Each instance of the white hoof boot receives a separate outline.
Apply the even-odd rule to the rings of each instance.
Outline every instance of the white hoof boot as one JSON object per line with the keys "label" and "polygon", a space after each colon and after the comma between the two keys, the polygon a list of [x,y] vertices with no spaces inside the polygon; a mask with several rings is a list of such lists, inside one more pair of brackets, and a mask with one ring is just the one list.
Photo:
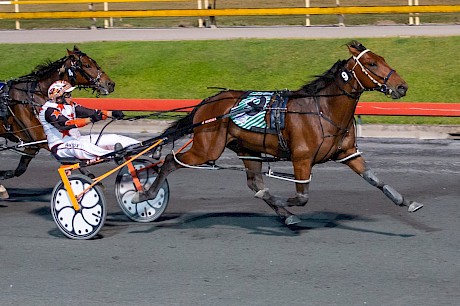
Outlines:
{"label": "white hoof boot", "polygon": [[269,190],[268,188],[265,188],[260,190],[255,193],[254,197],[261,199],[269,198],[270,197]]}
{"label": "white hoof boot", "polygon": [[297,216],[293,215],[290,216],[286,218],[284,223],[289,226],[292,225],[300,223],[301,221]]}
{"label": "white hoof boot", "polygon": [[423,204],[416,202],[411,202],[411,203],[408,208],[409,213],[410,212],[414,212],[422,208],[423,206]]}
{"label": "white hoof boot", "polygon": [[3,185],[0,185],[0,199],[8,199],[9,197],[9,195],[6,189]]}

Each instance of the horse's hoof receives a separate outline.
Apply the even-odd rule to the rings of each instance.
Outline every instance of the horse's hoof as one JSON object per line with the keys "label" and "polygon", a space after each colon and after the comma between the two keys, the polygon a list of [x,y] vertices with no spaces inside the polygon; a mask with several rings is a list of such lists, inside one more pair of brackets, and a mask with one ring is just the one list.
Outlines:
{"label": "horse's hoof", "polygon": [[2,171],[2,174],[0,178],[2,180],[10,179],[16,177],[15,173],[16,172],[12,170],[8,170],[6,171]]}
{"label": "horse's hoof", "polygon": [[133,204],[135,204],[145,201],[141,199],[143,196],[144,195],[139,192],[136,192],[133,196],[131,200],[132,205]]}
{"label": "horse's hoof", "polygon": [[422,208],[423,206],[423,204],[416,202],[411,202],[411,203],[408,208],[409,213],[410,212],[414,212]]}
{"label": "horse's hoof", "polygon": [[292,215],[286,218],[284,223],[288,226],[300,223],[301,222],[300,218],[294,215]]}
{"label": "horse's hoof", "polygon": [[255,193],[254,197],[261,199],[268,199],[270,197],[269,190],[268,188],[265,188],[260,190]]}
{"label": "horse's hoof", "polygon": [[6,189],[3,185],[0,185],[0,199],[8,199],[9,197],[9,195]]}

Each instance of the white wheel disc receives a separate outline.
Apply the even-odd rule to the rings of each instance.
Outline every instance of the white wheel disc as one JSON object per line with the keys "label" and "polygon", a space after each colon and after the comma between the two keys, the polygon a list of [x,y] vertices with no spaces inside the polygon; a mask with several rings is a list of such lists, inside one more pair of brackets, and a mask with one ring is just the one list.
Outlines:
{"label": "white wheel disc", "polygon": [[[79,201],[80,206],[80,210],[75,210],[70,200],[70,198],[62,182],[59,182],[54,188],[51,199],[51,210],[53,217],[61,232],[71,239],[88,239],[92,238],[97,234],[104,224],[106,215],[105,200],[102,190],[99,186],[94,186],[81,197]],[[79,194],[93,182],[89,177],[82,175],[70,175],[69,180],[72,190],[75,195]]]}

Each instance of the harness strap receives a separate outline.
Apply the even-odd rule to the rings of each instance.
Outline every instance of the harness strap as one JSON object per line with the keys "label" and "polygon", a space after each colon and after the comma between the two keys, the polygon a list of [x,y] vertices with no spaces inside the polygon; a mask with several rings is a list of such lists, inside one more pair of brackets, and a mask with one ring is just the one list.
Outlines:
{"label": "harness strap", "polygon": [[184,162],[179,161],[177,157],[176,156],[175,152],[172,149],[171,152],[174,158],[175,162],[182,166],[186,168],[196,169],[209,170],[218,170],[221,168],[214,164],[211,166],[195,166],[183,163]]}
{"label": "harness strap", "polygon": [[359,156],[362,155],[362,151],[361,153],[358,149],[357,152],[350,155],[344,158],[338,160],[334,160],[338,163],[343,163],[349,160]]}

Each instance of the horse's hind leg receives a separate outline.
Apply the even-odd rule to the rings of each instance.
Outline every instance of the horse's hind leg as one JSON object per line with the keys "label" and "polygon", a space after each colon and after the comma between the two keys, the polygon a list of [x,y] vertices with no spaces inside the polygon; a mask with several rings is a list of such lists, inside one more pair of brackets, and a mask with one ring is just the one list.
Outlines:
{"label": "horse's hind leg", "polygon": [[354,171],[370,184],[378,188],[390,199],[398,206],[407,206],[409,212],[414,212],[423,207],[423,205],[417,202],[407,200],[397,191],[394,188],[380,180],[370,168],[366,167],[366,164],[363,158],[360,156],[346,162],[344,163],[347,165]]}
{"label": "horse's hind leg", "polygon": [[150,188],[143,192],[137,192],[130,201],[133,203],[138,203],[155,198],[160,186],[166,179],[169,174],[174,171],[187,165],[193,166],[205,164],[206,162],[217,160],[224,150],[224,144],[219,146],[216,142],[212,150],[205,150],[202,146],[196,145],[196,141],[197,137],[195,137],[194,142],[190,150],[184,153],[179,153],[175,155],[171,153],[166,156],[162,166],[160,168],[158,176]]}
{"label": "horse's hind leg", "polygon": [[[136,192],[131,201],[133,204],[155,198],[160,186],[161,186],[166,179],[169,174],[177,169],[183,167],[175,162],[174,154],[170,153],[165,157],[163,164],[160,168],[158,175],[154,182],[149,189],[143,192]],[[176,154],[179,155],[181,154]]]}
{"label": "horse's hind leg", "polygon": [[256,193],[255,196],[264,200],[276,213],[283,220],[286,225],[293,225],[299,223],[300,219],[296,216],[284,208],[277,205],[273,204],[276,200],[275,197],[269,194],[268,188],[265,188],[263,178],[261,173],[262,165],[261,161],[247,160],[243,160],[244,164],[246,168],[247,179],[247,183],[248,187]]}

